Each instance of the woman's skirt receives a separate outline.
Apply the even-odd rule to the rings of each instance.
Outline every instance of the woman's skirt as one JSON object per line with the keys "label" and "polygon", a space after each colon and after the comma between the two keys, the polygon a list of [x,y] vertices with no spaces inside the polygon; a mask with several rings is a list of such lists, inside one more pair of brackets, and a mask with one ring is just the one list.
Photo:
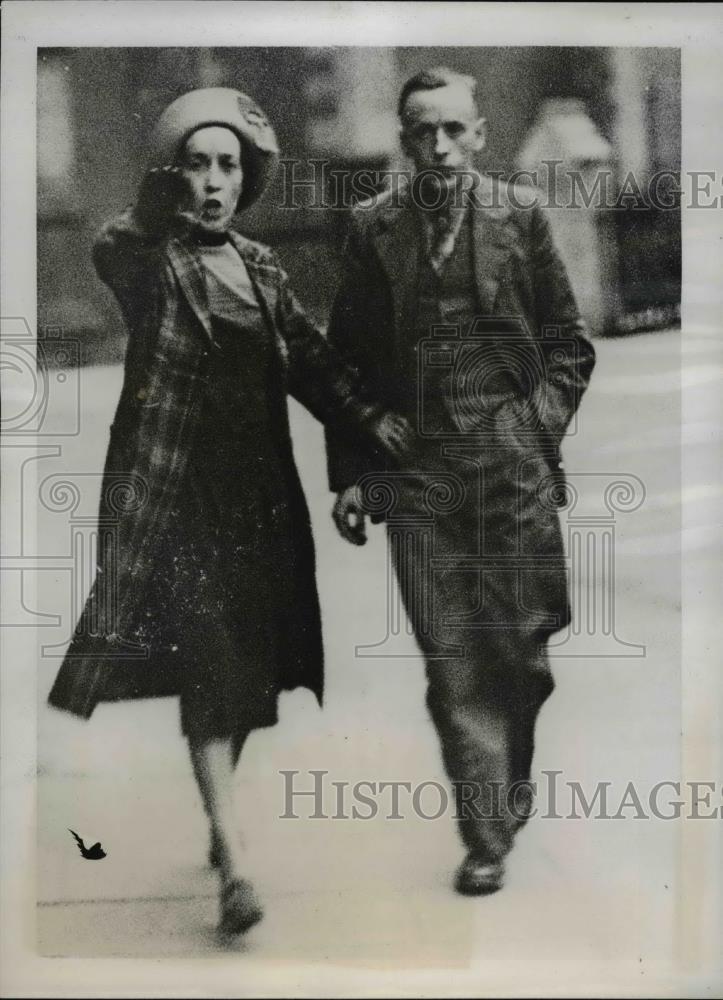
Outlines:
{"label": "woman's skirt", "polygon": [[[183,733],[194,740],[222,739],[276,723],[278,695],[297,665],[311,658],[307,654],[319,641],[317,596],[313,584],[313,554],[306,510],[290,456],[280,447],[269,384],[271,376],[265,339],[248,330],[218,328],[221,345],[203,402],[198,434],[190,455],[185,478],[156,549],[155,572],[149,587],[143,637],[151,646],[150,670],[160,660],[178,676]],[[299,591],[311,589],[313,600]]]}

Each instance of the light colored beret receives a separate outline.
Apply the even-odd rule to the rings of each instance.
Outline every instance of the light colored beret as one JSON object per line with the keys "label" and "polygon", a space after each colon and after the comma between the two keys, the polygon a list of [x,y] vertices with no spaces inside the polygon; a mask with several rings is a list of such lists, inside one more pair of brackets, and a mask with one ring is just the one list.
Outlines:
{"label": "light colored beret", "polygon": [[242,143],[244,171],[243,188],[236,210],[247,208],[261,196],[271,179],[278,163],[279,149],[273,129],[258,105],[247,95],[234,89],[217,87],[194,90],[179,97],[166,108],[156,124],[151,136],[148,169],[169,165],[176,162],[188,137],[198,129],[209,126],[223,126],[232,130]]}

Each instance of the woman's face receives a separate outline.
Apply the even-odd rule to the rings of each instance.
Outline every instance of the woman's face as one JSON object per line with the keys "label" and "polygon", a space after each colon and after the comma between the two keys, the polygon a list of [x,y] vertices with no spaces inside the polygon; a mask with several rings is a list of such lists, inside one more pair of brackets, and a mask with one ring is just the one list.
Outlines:
{"label": "woman's face", "polygon": [[204,228],[216,232],[225,230],[233,217],[243,185],[243,172],[241,162],[241,146],[237,135],[229,129],[221,126],[208,126],[195,131],[186,142],[181,162],[181,172],[190,184],[193,194],[192,210]]}

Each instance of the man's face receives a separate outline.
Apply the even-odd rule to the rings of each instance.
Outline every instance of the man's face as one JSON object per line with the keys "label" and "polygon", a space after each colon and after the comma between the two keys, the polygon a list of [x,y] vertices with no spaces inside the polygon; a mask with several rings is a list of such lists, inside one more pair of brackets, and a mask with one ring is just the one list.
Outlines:
{"label": "man's face", "polygon": [[191,209],[205,229],[216,232],[222,231],[227,227],[236,211],[236,206],[243,187],[243,172],[241,162],[241,149],[238,137],[230,129],[219,126],[210,126],[198,130],[191,135],[186,143],[181,165],[181,172],[191,186],[193,197]]}
{"label": "man's face", "polygon": [[405,105],[401,138],[404,151],[413,161],[417,171],[432,170],[439,172],[450,186],[454,183],[457,175],[472,170],[474,166],[474,155],[485,146],[485,120],[479,117],[473,98],[468,89],[463,84],[450,84],[436,89],[415,91],[410,94]]}

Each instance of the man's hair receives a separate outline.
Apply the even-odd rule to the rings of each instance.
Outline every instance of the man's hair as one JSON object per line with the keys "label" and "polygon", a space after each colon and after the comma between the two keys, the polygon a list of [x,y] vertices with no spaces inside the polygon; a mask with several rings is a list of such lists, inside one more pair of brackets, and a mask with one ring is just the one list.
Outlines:
{"label": "man's hair", "polygon": [[430,69],[422,70],[406,81],[401,91],[398,104],[398,115],[400,119],[404,120],[406,104],[409,97],[414,92],[438,89],[449,85],[460,84],[468,90],[473,102],[477,108],[476,96],[477,81],[471,76],[460,73],[444,66],[438,66]]}

